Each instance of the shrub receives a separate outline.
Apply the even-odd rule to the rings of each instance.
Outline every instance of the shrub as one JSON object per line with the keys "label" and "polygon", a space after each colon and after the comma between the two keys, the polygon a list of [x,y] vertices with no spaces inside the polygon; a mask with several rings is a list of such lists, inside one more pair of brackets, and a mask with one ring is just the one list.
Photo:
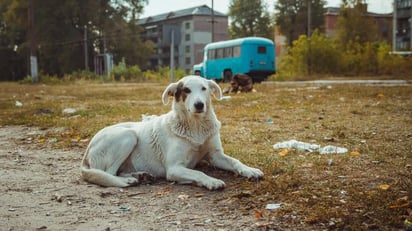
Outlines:
{"label": "shrub", "polygon": [[291,75],[300,75],[323,74],[333,74],[336,70],[336,68],[340,59],[340,55],[335,44],[332,40],[321,34],[316,29],[309,40],[306,35],[299,36],[299,39],[293,42],[293,46],[288,48],[288,54],[284,57],[282,59],[279,64],[279,75],[283,77]]}

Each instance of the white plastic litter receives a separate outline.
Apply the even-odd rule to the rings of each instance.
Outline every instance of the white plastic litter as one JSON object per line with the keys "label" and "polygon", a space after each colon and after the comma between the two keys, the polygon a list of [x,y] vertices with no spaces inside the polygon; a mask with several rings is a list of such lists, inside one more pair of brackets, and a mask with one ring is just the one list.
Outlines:
{"label": "white plastic litter", "polygon": [[274,204],[267,204],[266,207],[267,210],[274,210],[278,209],[282,207],[282,203],[278,203]]}
{"label": "white plastic litter", "polygon": [[16,107],[22,107],[23,105],[24,104],[19,101],[16,101],[15,104]]}
{"label": "white plastic litter", "polygon": [[65,115],[73,115],[73,114],[77,113],[77,109],[73,108],[66,108],[64,109],[63,109],[62,113]]}
{"label": "white plastic litter", "polygon": [[340,147],[332,146],[333,145],[329,145],[325,146],[319,149],[319,153],[322,154],[330,154],[334,153],[339,154],[344,154],[348,152],[348,149]]}
{"label": "white plastic litter", "polygon": [[291,149],[291,148],[295,149],[299,151],[306,151],[310,152],[317,151],[320,147],[320,145],[307,143],[299,141],[293,139],[288,141],[277,143],[274,145],[272,146],[276,149]]}
{"label": "white plastic litter", "polygon": [[295,149],[299,151],[303,151],[312,152],[316,151],[320,153],[321,154],[344,154],[348,152],[348,149],[340,147],[329,145],[322,147],[320,145],[316,144],[307,143],[299,141],[293,139],[291,140],[277,143],[273,145],[274,150],[275,149]]}

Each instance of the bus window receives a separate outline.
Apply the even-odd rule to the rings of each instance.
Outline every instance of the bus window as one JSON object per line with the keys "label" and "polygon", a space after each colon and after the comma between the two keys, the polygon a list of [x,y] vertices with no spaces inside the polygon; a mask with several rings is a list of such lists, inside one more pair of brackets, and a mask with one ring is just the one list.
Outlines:
{"label": "bus window", "polygon": [[241,49],[240,46],[236,46],[234,47],[233,48],[233,57],[240,57],[241,53]]}
{"label": "bus window", "polygon": [[266,54],[266,47],[264,46],[258,46],[258,54]]}
{"label": "bus window", "polygon": [[223,48],[220,48],[215,51],[217,51],[216,54],[216,59],[224,58],[223,57]]}
{"label": "bus window", "polygon": [[225,58],[229,58],[233,57],[233,47],[226,47],[228,48],[224,48],[224,56]]}
{"label": "bus window", "polygon": [[209,50],[208,53],[208,59],[211,60],[215,59],[215,50],[211,49],[213,50]]}

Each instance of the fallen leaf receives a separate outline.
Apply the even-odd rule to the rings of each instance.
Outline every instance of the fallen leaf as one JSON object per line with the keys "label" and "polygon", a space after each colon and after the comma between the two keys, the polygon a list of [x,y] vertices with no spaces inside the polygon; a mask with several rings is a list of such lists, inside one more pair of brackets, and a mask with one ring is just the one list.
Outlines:
{"label": "fallen leaf", "polygon": [[194,196],[197,198],[203,197],[205,195],[201,193],[196,193]]}
{"label": "fallen leaf", "polygon": [[159,195],[162,196],[160,195],[165,195],[170,193],[171,189],[170,187],[165,187],[167,188],[164,188],[156,194]]}
{"label": "fallen leaf", "polygon": [[388,190],[390,187],[390,185],[386,184],[381,184],[383,185],[379,185],[378,187],[383,190]]}
{"label": "fallen leaf", "polygon": [[280,156],[284,156],[290,151],[287,149],[282,149],[279,153]]}
{"label": "fallen leaf", "polygon": [[315,224],[315,223],[319,222],[319,218],[315,216],[311,216],[307,217],[304,219],[305,223],[311,224]]}
{"label": "fallen leaf", "polygon": [[354,151],[350,152],[350,155],[353,156],[360,156],[361,155],[360,152],[356,151]]}
{"label": "fallen leaf", "polygon": [[255,218],[258,219],[263,219],[264,216],[263,211],[256,209],[254,210],[255,214]]}

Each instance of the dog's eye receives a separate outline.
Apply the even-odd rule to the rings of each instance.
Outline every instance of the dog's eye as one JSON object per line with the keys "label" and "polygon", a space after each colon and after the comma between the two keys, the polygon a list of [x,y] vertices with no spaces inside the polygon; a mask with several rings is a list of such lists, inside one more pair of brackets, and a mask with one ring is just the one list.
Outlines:
{"label": "dog's eye", "polygon": [[202,91],[206,91],[207,89],[207,88],[203,86],[201,89]]}
{"label": "dog's eye", "polygon": [[191,91],[189,88],[185,88],[183,89],[184,93],[188,94],[192,92]]}

